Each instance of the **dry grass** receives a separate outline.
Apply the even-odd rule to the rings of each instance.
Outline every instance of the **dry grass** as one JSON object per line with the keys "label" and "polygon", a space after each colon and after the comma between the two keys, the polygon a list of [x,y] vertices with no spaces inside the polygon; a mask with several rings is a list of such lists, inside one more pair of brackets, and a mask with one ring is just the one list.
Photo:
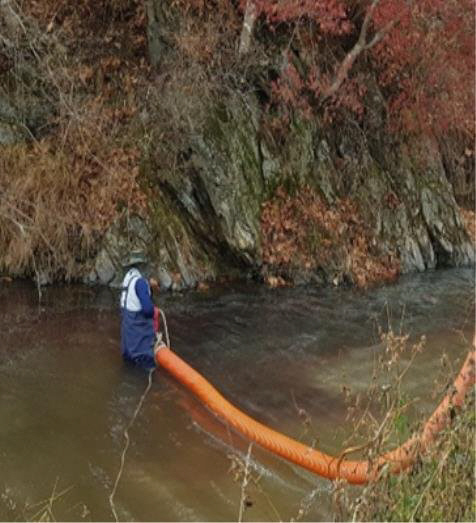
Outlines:
{"label": "dry grass", "polygon": [[[49,140],[34,143],[5,148],[0,159],[0,269],[12,274],[30,273],[34,271],[45,272],[52,276],[67,278],[77,275],[81,262],[94,252],[95,242],[114,219],[124,210],[135,206],[138,210],[143,204],[143,198],[137,185],[137,151],[106,147],[96,155],[89,151],[82,155],[56,148]],[[90,145],[85,141],[85,149]]]}
{"label": "dry grass", "polygon": [[[0,86],[4,95],[18,101],[20,105],[26,100],[35,99],[45,105],[45,119],[41,127],[29,129],[29,141],[13,146],[3,146],[0,155],[0,270],[15,275],[43,274],[49,278],[69,278],[78,276],[86,259],[94,253],[97,239],[124,212],[142,212],[145,207],[145,198],[138,184],[140,145],[133,137],[138,134],[135,97],[135,70],[131,67],[128,74],[124,74],[126,57],[110,56],[109,25],[99,34],[105,45],[94,69],[88,65],[97,51],[85,49],[83,54],[77,52],[77,39],[82,30],[79,20],[83,14],[87,19],[87,7],[93,5],[85,0],[71,15],[63,4],[48,3],[53,11],[41,10],[39,2],[11,4],[17,27],[9,27],[5,34],[10,42],[5,48],[13,66],[2,78]],[[112,4],[104,1],[98,8],[109,9]],[[73,23],[77,24],[79,33],[70,30]],[[53,30],[54,22],[61,23],[61,28]],[[117,90],[125,97],[117,101]]]}
{"label": "dry grass", "polygon": [[[335,486],[335,507],[337,520],[348,521],[475,521],[476,516],[475,475],[475,398],[473,389],[467,398],[466,404],[453,415],[451,425],[442,431],[432,445],[419,455],[415,465],[410,471],[394,476],[388,467],[384,467],[377,480],[358,491],[350,489],[338,481]],[[407,439],[413,431],[422,429],[419,423],[412,423],[409,408],[414,402],[403,393],[402,383],[405,375],[411,367],[414,358],[425,346],[424,338],[416,345],[409,346],[407,337],[397,336],[390,332],[382,336],[386,348],[385,356],[381,358],[373,377],[371,386],[364,399],[359,396],[358,407],[350,410],[356,422],[356,431],[371,443],[366,450],[367,458],[371,460],[383,452]],[[447,367],[441,369],[444,378],[439,381],[446,390],[451,384],[454,370]],[[371,438],[376,432],[378,423],[375,412],[385,413],[385,425],[377,440]]]}
{"label": "dry grass", "polygon": [[[391,473],[390,467],[383,467],[377,480],[363,487],[349,486],[345,481],[334,481],[332,494],[333,510],[332,519],[339,521],[476,521],[475,442],[475,429],[476,423],[474,390],[471,390],[463,407],[453,412],[451,425],[440,432],[432,445],[420,453],[412,469],[398,475]],[[415,432],[420,431],[426,415],[420,417],[414,400],[405,393],[405,379],[414,364],[415,358],[425,349],[426,341],[424,337],[415,343],[410,343],[408,336],[391,332],[381,332],[382,350],[376,360],[369,387],[363,392],[355,393],[348,387],[342,387],[348,406],[348,416],[353,422],[354,430],[345,443],[349,458],[353,458],[358,451],[361,458],[373,461],[379,456],[404,442]],[[254,499],[258,487],[263,494],[259,476],[250,481],[245,459],[234,456],[230,471],[241,485],[242,491],[241,499]],[[302,500],[295,517],[290,521],[304,520],[319,507],[330,492],[319,485]],[[450,365],[447,357],[443,356],[441,362],[441,375],[434,380],[441,385],[435,396],[443,396],[451,385],[456,370]],[[304,414],[305,430],[309,428],[307,412],[298,412]],[[277,512],[277,520],[282,520]]]}
{"label": "dry grass", "polygon": [[422,455],[418,463],[411,472],[396,476],[384,473],[378,481],[367,486],[357,498],[347,502],[345,509],[340,511],[344,520],[363,521],[476,521],[475,480],[474,476],[475,464],[475,404],[473,395],[455,419],[451,427],[441,432],[435,445],[430,451]]}
{"label": "dry grass", "polygon": [[[219,84],[214,76],[223,65],[224,55],[231,57],[235,51],[230,33],[239,32],[239,15],[228,3],[211,7],[202,3],[174,2],[165,8],[174,30],[168,33],[169,43],[173,50],[158,72],[149,66],[147,55],[146,14],[142,0],[81,0],[75,3],[49,0],[11,2],[15,23],[2,29],[0,48],[8,67],[0,79],[1,95],[20,101],[35,99],[45,106],[40,128],[30,128],[26,118],[23,124],[30,143],[2,148],[0,159],[0,270],[13,275],[45,274],[49,277],[70,279],[79,276],[107,228],[125,213],[145,213],[147,186],[156,186],[162,173],[183,174],[187,169],[182,157],[190,135],[198,134],[207,115],[207,105],[217,98],[213,87]],[[214,31],[226,19],[226,30]],[[139,184],[139,169],[144,176]],[[177,8],[182,15],[176,18]]]}

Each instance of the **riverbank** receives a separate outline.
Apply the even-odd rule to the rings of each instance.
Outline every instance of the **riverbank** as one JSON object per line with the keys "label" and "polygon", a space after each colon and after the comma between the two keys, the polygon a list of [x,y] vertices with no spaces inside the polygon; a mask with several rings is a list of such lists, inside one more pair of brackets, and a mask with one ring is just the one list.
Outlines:
{"label": "riverbank", "polygon": [[[157,0],[56,2],[39,0],[20,6],[8,1],[0,9],[0,24],[5,35],[0,53],[0,275],[31,278],[41,285],[64,280],[118,286],[126,260],[144,260],[163,288],[179,290],[226,279],[252,279],[272,286],[305,284],[366,286],[394,280],[398,274],[473,265],[476,256],[464,222],[474,222],[474,124],[467,116],[474,113],[473,78],[463,67],[474,61],[465,39],[447,39],[446,22],[465,24],[470,18],[459,13],[435,13],[443,22],[433,26],[428,40],[417,11],[408,14],[408,33],[394,33],[388,37],[418,36],[422,45],[395,46],[395,50],[420,49],[434,57],[434,42],[446,42],[444,51],[454,58],[450,89],[429,89],[426,83],[416,86],[418,98],[398,78],[411,78],[415,63],[432,71],[433,58],[428,63],[376,49],[363,54],[348,72],[335,96],[322,95],[311,72],[318,62],[323,71],[337,71],[364,26],[361,14],[345,9],[338,18],[345,28],[324,29],[311,13],[309,26],[300,25],[301,16],[283,13],[281,22],[263,7],[247,52],[241,48],[244,7],[225,1],[219,10],[178,1],[166,6]],[[378,31],[379,16],[372,23],[372,31]],[[435,75],[443,83],[446,69]],[[455,90],[454,74],[461,78]]]}
{"label": "riverbank", "polygon": [[[183,264],[181,272],[168,271],[165,267],[147,257],[145,242],[141,242],[142,248],[130,251],[130,244],[109,233],[105,237],[105,247],[97,256],[91,269],[91,260],[85,259],[75,270],[80,271],[68,281],[119,288],[125,271],[125,263],[129,263],[133,260],[140,264],[144,273],[158,281],[162,292],[172,292],[197,289],[202,291],[236,282],[252,281],[273,288],[306,285],[322,287],[327,286],[355,286],[362,289],[397,281],[401,274],[401,264],[395,259],[377,259],[368,252],[369,240],[362,222],[355,222],[355,218],[350,217],[350,227],[356,229],[352,240],[342,241],[335,237],[333,241],[327,240],[323,249],[314,260],[307,250],[298,249],[303,237],[296,222],[292,225],[283,225],[280,220],[267,217],[264,219],[271,222],[274,229],[286,229],[285,233],[266,232],[269,243],[264,252],[264,259],[272,262],[271,267],[266,263],[259,268],[251,269],[242,268],[217,274],[212,277],[203,274],[192,278]],[[10,283],[16,279],[32,278],[38,288],[58,282],[50,272],[36,268],[33,274],[28,276],[29,271],[16,271],[12,273],[5,269],[0,277],[0,283]],[[460,208],[462,222],[470,243],[473,254],[476,248],[476,220],[474,211]],[[318,263],[324,259],[333,259],[339,255],[339,249],[346,249],[346,269],[335,270],[326,274]],[[144,225],[140,219],[131,221],[133,242],[137,246],[137,238],[142,239],[141,233],[147,235]],[[332,211],[324,211],[329,213],[336,229],[344,230],[349,228],[349,224]],[[282,260],[295,262],[290,270],[272,268],[274,262],[278,263]],[[314,227],[317,223],[308,222],[308,226]]]}
{"label": "riverbank", "polygon": [[[455,412],[451,426],[440,433],[435,443],[428,451],[421,455],[419,463],[411,472],[395,476],[384,475],[376,482],[365,489],[357,499],[347,499],[342,487],[337,493],[339,521],[348,521],[354,519],[360,521],[474,521],[476,517],[476,506],[474,472],[476,454],[474,448],[476,420],[474,394],[473,390],[463,406]],[[397,433],[403,429],[401,424],[396,427]]]}

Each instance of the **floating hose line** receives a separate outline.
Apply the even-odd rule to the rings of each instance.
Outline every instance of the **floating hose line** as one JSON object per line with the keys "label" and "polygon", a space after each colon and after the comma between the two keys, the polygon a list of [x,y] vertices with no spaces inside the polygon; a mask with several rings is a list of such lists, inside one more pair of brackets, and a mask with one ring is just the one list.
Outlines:
{"label": "floating hose line", "polygon": [[173,352],[168,346],[156,349],[155,356],[157,365],[162,367],[193,393],[220,418],[229,424],[242,435],[274,453],[323,477],[333,480],[341,478],[353,484],[364,484],[377,478],[379,471],[387,463],[395,474],[406,469],[415,462],[418,451],[424,450],[434,439],[437,434],[448,424],[453,407],[461,406],[469,389],[475,382],[475,349],[470,351],[452,387],[425,424],[421,433],[412,437],[402,445],[371,462],[367,460],[350,460],[332,456],[297,441],[258,422],[235,407],[220,394],[208,381]]}

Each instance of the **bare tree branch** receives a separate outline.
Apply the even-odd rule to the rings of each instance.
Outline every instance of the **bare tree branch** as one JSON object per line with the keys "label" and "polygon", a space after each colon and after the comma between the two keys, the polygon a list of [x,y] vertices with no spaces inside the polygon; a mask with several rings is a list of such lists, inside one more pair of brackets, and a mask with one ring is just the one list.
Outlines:
{"label": "bare tree branch", "polygon": [[25,28],[20,17],[18,15],[12,4],[13,4],[12,0],[0,0],[0,16],[3,20],[8,30],[11,35],[17,35],[21,31],[26,32]]}
{"label": "bare tree branch", "polygon": [[355,61],[363,51],[370,49],[382,40],[395,26],[400,21],[400,17],[390,21],[373,36],[371,40],[367,42],[369,27],[376,8],[381,0],[373,0],[367,11],[364,19],[358,39],[354,46],[345,57],[339,66],[333,82],[327,87],[322,90],[322,98],[326,99],[334,95],[339,89],[348,76],[349,72]]}
{"label": "bare tree branch", "polygon": [[366,44],[365,49],[367,50],[372,48],[373,47],[383,39],[393,28],[400,20],[399,18],[398,18],[391,21],[384,26],[381,30],[377,32],[371,40]]}

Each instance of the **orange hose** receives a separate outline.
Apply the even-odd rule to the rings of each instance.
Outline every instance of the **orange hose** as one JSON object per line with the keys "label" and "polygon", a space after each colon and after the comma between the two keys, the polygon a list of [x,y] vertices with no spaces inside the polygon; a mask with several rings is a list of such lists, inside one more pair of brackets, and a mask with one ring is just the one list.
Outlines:
{"label": "orange hose", "polygon": [[376,478],[379,468],[386,463],[392,464],[392,471],[398,472],[407,468],[413,464],[418,449],[423,449],[434,439],[436,435],[448,422],[452,406],[461,406],[468,390],[475,382],[475,350],[470,351],[454,383],[454,388],[445,397],[427,421],[420,436],[415,436],[399,447],[383,455],[372,464],[366,460],[350,460],[333,457],[290,438],[258,422],[242,412],[225,399],[210,383],[168,348],[161,348],[156,353],[157,364],[163,367],[180,382],[202,400],[212,411],[225,420],[239,432],[268,450],[321,476],[332,480],[342,478],[353,484],[363,484]]}

